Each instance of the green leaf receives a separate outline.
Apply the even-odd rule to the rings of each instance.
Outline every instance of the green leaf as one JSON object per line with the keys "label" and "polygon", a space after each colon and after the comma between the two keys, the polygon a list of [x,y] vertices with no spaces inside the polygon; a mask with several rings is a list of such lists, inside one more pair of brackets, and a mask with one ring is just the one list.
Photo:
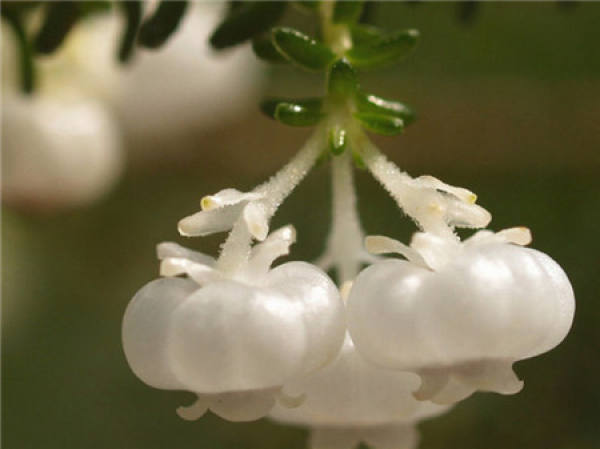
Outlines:
{"label": "green leaf", "polygon": [[354,117],[360,121],[361,125],[368,130],[377,134],[392,136],[402,133],[404,126],[404,122],[401,118],[390,115],[383,115],[368,113],[355,113]]}
{"label": "green leaf", "polygon": [[321,111],[322,107],[322,98],[292,99],[272,98],[264,100],[261,104],[261,110],[269,117],[291,126],[311,126],[316,124],[323,116]]}
{"label": "green leaf", "polygon": [[335,126],[329,130],[329,149],[331,153],[335,155],[339,155],[343,153],[347,146],[347,130],[339,126]]}
{"label": "green leaf", "polygon": [[346,56],[352,64],[358,68],[374,68],[394,63],[405,57],[414,47],[417,41],[419,34],[417,30],[411,29],[389,34],[379,38],[355,46],[346,53]]}
{"label": "green leaf", "polygon": [[381,39],[385,34],[383,30],[374,26],[368,25],[358,24],[349,26],[352,41],[355,46],[360,46],[378,39]]}
{"label": "green leaf", "polygon": [[35,39],[34,46],[36,52],[44,54],[50,54],[56,50],[63,42],[69,32],[79,19],[80,15],[79,5],[75,2],[69,1],[59,1],[48,3],[46,7],[46,14],[42,26]]}
{"label": "green leaf", "polygon": [[271,63],[287,63],[288,61],[276,48],[273,43],[270,34],[263,34],[256,37],[252,39],[252,48],[257,57]]}
{"label": "green leaf", "polygon": [[141,1],[122,1],[117,3],[122,10],[125,17],[125,28],[122,35],[118,54],[119,62],[126,62],[131,58],[136,38],[141,21],[142,15],[142,6]]}
{"label": "green leaf", "polygon": [[323,115],[320,113],[316,114],[308,108],[302,106],[297,104],[281,103],[276,108],[274,116],[280,122],[290,126],[299,126],[297,127],[313,126],[319,122]]}
{"label": "green leaf", "polygon": [[330,68],[328,80],[328,94],[338,97],[345,98],[355,93],[358,89],[358,82],[356,72],[350,63],[345,59],[339,59]]}
{"label": "green leaf", "polygon": [[33,59],[33,51],[31,43],[27,37],[21,17],[21,10],[18,9],[6,8],[6,5],[2,5],[2,18],[7,21],[15,34],[17,40],[19,53],[19,59],[21,82],[21,87],[24,92],[29,94],[33,92],[35,85],[35,67]]}
{"label": "green leaf", "polygon": [[139,31],[138,38],[138,43],[146,48],[155,49],[163,45],[176,29],[179,25],[184,15],[188,5],[188,1],[162,0],[154,14],[143,23]]}
{"label": "green leaf", "polygon": [[384,98],[362,92],[358,92],[355,97],[355,103],[358,110],[361,113],[380,115],[387,115],[397,117],[403,119],[405,126],[413,122],[415,118],[414,111],[406,105],[400,102],[384,99]]}
{"label": "green leaf", "polygon": [[284,55],[288,60],[298,66],[308,70],[317,71],[323,70],[331,63],[335,60],[336,56],[327,46],[294,29],[281,27],[283,28],[275,28],[272,32],[273,43],[280,53]]}
{"label": "green leaf", "polygon": [[357,22],[359,19],[363,10],[364,2],[356,0],[350,1],[344,0],[346,1],[336,1],[334,6],[333,15],[332,19],[334,23],[341,24],[351,24]]}
{"label": "green leaf", "polygon": [[277,23],[283,14],[288,2],[248,2],[230,10],[229,13],[213,33],[210,38],[210,43],[213,48],[218,49],[222,49],[234,46],[243,42],[267,30]]}

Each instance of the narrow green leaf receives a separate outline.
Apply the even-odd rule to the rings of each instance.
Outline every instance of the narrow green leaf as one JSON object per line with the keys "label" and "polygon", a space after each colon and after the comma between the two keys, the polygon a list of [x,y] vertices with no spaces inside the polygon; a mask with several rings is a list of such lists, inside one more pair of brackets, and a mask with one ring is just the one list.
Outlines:
{"label": "narrow green leaf", "polygon": [[273,42],[278,51],[284,55],[289,61],[305,69],[315,71],[324,70],[329,64],[335,60],[336,56],[327,46],[292,28],[275,28],[272,33]]}
{"label": "narrow green leaf", "polygon": [[350,63],[345,59],[340,59],[332,65],[329,72],[328,85],[328,94],[335,96],[345,98],[355,93],[358,89],[358,82],[356,72]]}
{"label": "narrow green leaf", "polygon": [[35,67],[33,59],[33,51],[31,43],[27,37],[20,13],[21,11],[17,9],[7,8],[2,4],[2,17],[10,26],[15,34],[17,40],[19,53],[19,61],[21,81],[21,87],[22,91],[28,94],[33,92],[35,85]]}
{"label": "narrow green leaf", "polygon": [[361,15],[363,8],[365,2],[357,0],[350,1],[344,0],[346,1],[336,1],[334,6],[333,15],[333,22],[340,24],[350,24],[354,23],[358,21]]}
{"label": "narrow green leaf", "polygon": [[310,110],[315,114],[320,114],[322,109],[323,99],[315,97],[299,99],[293,99],[276,97],[278,98],[268,98],[262,101],[260,105],[261,111],[270,118],[275,119],[275,112],[277,107],[280,103],[295,104]]}
{"label": "narrow green leaf", "polygon": [[230,10],[224,20],[216,29],[210,37],[210,43],[213,48],[218,49],[222,49],[234,46],[270,29],[280,19],[284,12],[288,2],[247,2]]}
{"label": "narrow green leaf", "polygon": [[123,12],[125,19],[125,27],[121,38],[121,42],[119,48],[118,57],[119,61],[123,63],[128,61],[131,58],[137,34],[140,26],[142,15],[142,6],[141,1],[122,1],[117,3]]}
{"label": "narrow green leaf", "polygon": [[355,113],[354,116],[366,129],[377,134],[380,134],[390,136],[396,135],[402,133],[404,126],[403,119],[389,115],[383,115],[367,113]]}
{"label": "narrow green leaf", "polygon": [[294,99],[272,98],[261,101],[261,109],[263,113],[272,118],[290,126],[311,126],[315,124],[321,119],[323,115],[321,111],[322,107],[322,99],[318,98]]}
{"label": "narrow green leaf", "polygon": [[368,25],[358,24],[349,26],[352,41],[355,46],[360,46],[378,39],[381,39],[385,34],[383,30],[374,26]]}
{"label": "narrow green leaf", "polygon": [[262,34],[252,39],[252,48],[257,57],[271,63],[287,63],[288,61],[275,47],[272,41],[270,34]]}
{"label": "narrow green leaf", "polygon": [[176,29],[179,25],[184,15],[188,5],[188,1],[162,0],[154,14],[143,23],[138,34],[138,43],[146,48],[155,49],[163,45]]}
{"label": "narrow green leaf", "polygon": [[292,126],[304,127],[305,126],[312,126],[318,123],[322,117],[322,113],[316,113],[310,109],[297,104],[283,103],[279,103],[275,111],[275,119],[287,125]]}
{"label": "narrow green leaf", "polygon": [[335,126],[329,130],[329,149],[331,153],[335,155],[339,155],[343,153],[347,146],[347,131],[343,128],[339,126]]}
{"label": "narrow green leaf", "polygon": [[36,52],[44,54],[51,54],[61,45],[69,32],[81,16],[78,3],[70,1],[58,1],[57,2],[47,3],[46,12],[42,26],[35,39],[34,46]]}
{"label": "narrow green leaf", "polygon": [[415,113],[410,107],[400,102],[389,100],[370,94],[362,92],[358,92],[355,97],[355,103],[358,110],[361,113],[380,115],[387,115],[397,117],[403,119],[405,126],[413,122],[415,118]]}
{"label": "narrow green leaf", "polygon": [[380,38],[355,46],[346,53],[346,56],[352,64],[358,68],[374,68],[394,63],[405,57],[414,47],[417,41],[419,34],[417,30],[411,29],[386,35]]}

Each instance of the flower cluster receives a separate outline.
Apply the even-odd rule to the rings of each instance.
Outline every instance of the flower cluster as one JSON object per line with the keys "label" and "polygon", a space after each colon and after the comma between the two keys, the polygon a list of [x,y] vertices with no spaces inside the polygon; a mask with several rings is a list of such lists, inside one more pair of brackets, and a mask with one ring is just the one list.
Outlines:
{"label": "flower cluster", "polygon": [[[161,278],[144,286],[130,302],[123,321],[123,342],[128,362],[137,376],[152,387],[196,392],[197,402],[177,410],[184,419],[197,419],[209,409],[229,421],[246,421],[268,416],[278,421],[312,427],[312,447],[350,449],[362,440],[382,449],[414,448],[418,439],[415,423],[444,412],[453,404],[480,390],[514,395],[524,386],[511,369],[514,362],[551,350],[566,336],[573,318],[574,298],[570,283],[559,265],[542,252],[522,247],[532,240],[527,228],[513,228],[498,232],[479,231],[462,242],[453,231],[456,226],[479,228],[487,225],[491,215],[475,203],[475,194],[429,177],[411,178],[383,156],[361,131],[352,130],[350,146],[420,228],[408,246],[384,236],[368,236],[363,247],[363,234],[355,207],[351,158],[347,152],[333,159],[333,222],[326,252],[317,265],[291,261],[272,268],[275,258],[288,253],[296,234],[292,225],[270,232],[269,223],[278,206],[301,180],[327,146],[327,125],[320,125],[304,147],[277,175],[248,193],[229,188],[201,199],[202,210],[178,222],[180,234],[194,237],[230,230],[218,260],[169,242],[158,245]],[[406,260],[380,258],[382,253],[400,253]],[[339,289],[325,272],[331,268],[338,274]]]}
{"label": "flower cluster", "polygon": [[[357,85],[355,69],[401,55],[417,36],[413,29],[391,36],[352,33],[342,24],[334,24],[336,14],[346,17],[352,1],[333,11],[333,2],[325,2],[320,6],[328,47],[291,29],[274,29],[269,50],[304,68],[327,70],[328,89],[325,98],[297,100],[268,100],[262,107],[269,116],[292,126],[317,126],[303,148],[277,174],[248,193],[229,188],[201,199],[201,210],[177,223],[180,234],[190,237],[230,231],[217,260],[169,242],[158,245],[161,279],[150,282],[135,295],[124,314],[123,329],[124,352],[135,375],[156,388],[190,390],[199,398],[191,405],[177,410],[184,419],[197,419],[209,409],[227,420],[246,421],[267,416],[276,421],[310,427],[312,449],[351,449],[362,441],[380,449],[412,449],[418,444],[417,422],[449,411],[453,405],[479,390],[515,395],[524,385],[511,369],[514,362],[549,351],[565,338],[574,317],[574,295],[567,276],[556,262],[541,252],[523,247],[531,242],[530,230],[520,227],[494,232],[486,230],[492,215],[476,203],[476,194],[429,176],[413,178],[389,161],[369,139],[364,130],[394,135],[413,119],[411,110],[404,105],[366,93]],[[279,206],[319,159],[332,159],[332,223],[324,254],[313,264],[295,261],[271,268],[276,258],[287,253],[296,236],[292,225],[271,232],[270,221]],[[384,236],[365,237],[357,213],[352,161],[370,171],[419,229],[408,245]],[[479,230],[463,241],[458,237],[456,227]],[[385,253],[399,253],[404,259],[381,257]],[[325,272],[336,272],[337,286]],[[352,46],[353,39],[367,44]]]}

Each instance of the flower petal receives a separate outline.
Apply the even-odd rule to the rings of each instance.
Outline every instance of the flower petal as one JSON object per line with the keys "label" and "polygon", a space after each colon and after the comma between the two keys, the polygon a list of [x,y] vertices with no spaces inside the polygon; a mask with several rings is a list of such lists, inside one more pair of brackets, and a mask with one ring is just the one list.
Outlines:
{"label": "flower petal", "polygon": [[180,220],[178,224],[178,230],[181,235],[190,237],[195,236],[204,236],[216,233],[230,230],[242,211],[243,203],[234,205],[222,207],[218,209],[197,212]]}
{"label": "flower petal", "polygon": [[442,192],[450,194],[462,201],[469,204],[475,204],[477,199],[477,195],[467,189],[449,185],[434,177],[429,175],[423,175],[414,180],[415,184],[422,187],[432,188]]}
{"label": "flower petal", "polygon": [[171,277],[186,274],[193,280],[200,285],[202,285],[222,279],[221,273],[217,270],[209,266],[200,263],[192,262],[190,259],[170,257],[162,260],[160,267],[160,276]]}
{"label": "flower petal", "polygon": [[214,258],[203,253],[191,250],[173,242],[163,242],[157,245],[157,258],[161,260],[169,258],[182,258],[208,266],[214,266],[215,262]]}
{"label": "flower petal", "polygon": [[425,268],[431,268],[420,253],[394,239],[383,236],[367,236],[365,240],[365,248],[372,254],[397,253],[405,257],[409,261]]}
{"label": "flower petal", "polygon": [[216,395],[212,395],[210,403],[210,410],[222,418],[235,422],[252,421],[259,419],[267,415],[275,404],[275,397],[279,389],[256,390],[224,393]]}
{"label": "flower petal", "polygon": [[296,240],[296,231],[293,226],[288,225],[273,232],[261,243],[254,246],[251,253],[249,261],[246,275],[252,278],[257,278],[266,275],[274,260],[281,256],[289,254],[289,248]]}
{"label": "flower petal", "polygon": [[207,411],[209,406],[209,402],[206,395],[198,395],[198,396],[195,402],[188,406],[181,406],[176,409],[176,413],[183,419],[190,421],[196,420],[202,417]]}
{"label": "flower petal", "polygon": [[224,189],[213,195],[208,195],[202,198],[200,204],[203,211],[207,211],[221,208],[225,206],[234,205],[246,201],[252,201],[264,198],[264,194],[253,192],[241,192],[236,189],[228,188],[229,189]]}
{"label": "flower petal", "polygon": [[267,236],[269,231],[269,225],[267,215],[264,206],[257,202],[251,202],[246,205],[243,210],[243,216],[249,231],[253,237],[260,241],[264,240]]}

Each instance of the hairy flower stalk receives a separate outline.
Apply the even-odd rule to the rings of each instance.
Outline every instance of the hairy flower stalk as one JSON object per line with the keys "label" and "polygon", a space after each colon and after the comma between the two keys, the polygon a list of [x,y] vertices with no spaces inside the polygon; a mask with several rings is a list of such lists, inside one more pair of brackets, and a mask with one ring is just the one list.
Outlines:
{"label": "hairy flower stalk", "polygon": [[[185,389],[196,393],[197,401],[177,411],[184,419],[197,419],[209,410],[231,421],[247,421],[263,417],[311,428],[311,449],[351,449],[363,441],[379,449],[416,449],[418,421],[448,411],[451,405],[480,390],[514,395],[524,384],[511,369],[514,362],[549,351],[565,338],[573,321],[574,297],[570,282],[558,264],[547,255],[525,247],[531,240],[529,229],[518,227],[496,232],[481,230],[461,241],[455,228],[483,229],[489,224],[492,215],[476,203],[476,194],[464,188],[451,186],[431,176],[411,177],[388,159],[370,140],[365,131],[395,136],[415,118],[409,106],[364,92],[358,83],[357,70],[388,64],[404,56],[416,42],[416,29],[390,33],[357,24],[362,2],[321,2],[316,10],[322,26],[323,43],[289,27],[273,28],[265,41],[256,36],[252,46],[259,57],[326,73],[327,93],[323,98],[265,100],[262,107],[268,116],[290,126],[315,126],[314,132],[297,154],[275,176],[247,193],[230,187],[202,198],[199,211],[178,221],[179,234],[190,237],[229,231],[217,259],[167,242],[157,246],[161,278],[149,283],[135,295],[125,312],[122,341],[131,370],[150,386],[167,389]],[[319,159],[331,153],[332,218],[324,252],[315,265],[295,261],[272,267],[277,258],[288,253],[297,236],[292,225],[271,232],[270,222],[278,208]],[[353,177],[353,160],[364,165],[419,228],[408,245],[384,236],[363,237]],[[245,7],[232,12],[210,40],[221,49],[240,39],[227,31],[242,19]],[[276,16],[282,12],[281,5],[264,2],[249,8],[251,18]],[[401,254],[406,260],[380,257],[387,253]],[[336,272],[337,287],[324,271]]]}
{"label": "hairy flower stalk", "polygon": [[337,272],[339,286],[351,281],[360,273],[361,264],[375,262],[376,258],[366,252],[363,245],[364,233],[361,226],[356,203],[356,196],[354,186],[352,162],[349,155],[346,153],[333,159],[332,163],[332,218],[331,227],[327,241],[325,253],[319,258],[316,264],[326,271],[333,267]]}
{"label": "hairy flower stalk", "polygon": [[424,176],[414,179],[402,171],[384,156],[362,131],[358,130],[354,136],[353,142],[369,170],[373,175],[385,188],[409,217],[413,219],[422,230],[452,240],[458,240],[453,231],[454,226],[473,228],[483,228],[491,221],[491,215],[486,210],[475,204],[477,196],[466,189],[448,185],[430,176]]}

